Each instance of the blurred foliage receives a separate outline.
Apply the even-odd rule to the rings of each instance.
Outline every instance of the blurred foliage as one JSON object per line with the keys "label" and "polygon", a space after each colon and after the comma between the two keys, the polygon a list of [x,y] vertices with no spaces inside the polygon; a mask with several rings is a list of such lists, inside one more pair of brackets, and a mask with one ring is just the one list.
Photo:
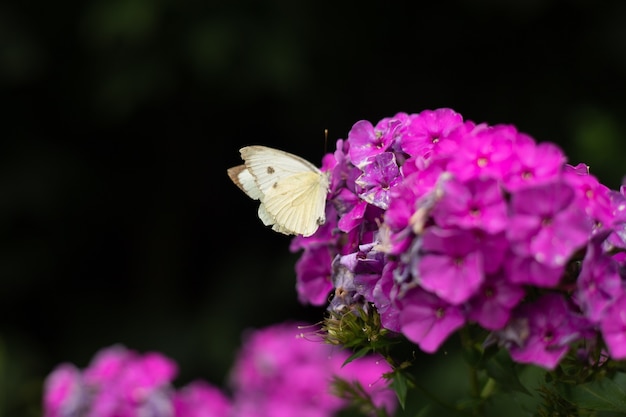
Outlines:
{"label": "blurred foliage", "polygon": [[[3,101],[0,150],[0,416],[38,416],[42,378],[59,362],[70,361],[82,368],[98,348],[120,342],[135,350],[160,350],[180,363],[180,384],[199,377],[222,385],[243,329],[293,318],[319,321],[322,309],[298,305],[295,295],[293,265],[298,256],[288,253],[289,238],[272,233],[257,220],[256,205],[229,182],[224,170],[240,162],[238,148],[256,143],[279,147],[316,162],[359,119],[377,120],[398,113],[449,106],[475,122],[512,123],[539,140],[560,143],[574,164],[583,160],[609,187],[618,187],[626,170],[625,143],[626,5],[619,1],[525,1],[465,0],[453,2],[253,1],[88,0],[61,3],[25,1],[0,4],[0,90]],[[428,371],[455,382],[454,374],[436,366]],[[329,143],[324,145],[324,129],[329,129]]]}

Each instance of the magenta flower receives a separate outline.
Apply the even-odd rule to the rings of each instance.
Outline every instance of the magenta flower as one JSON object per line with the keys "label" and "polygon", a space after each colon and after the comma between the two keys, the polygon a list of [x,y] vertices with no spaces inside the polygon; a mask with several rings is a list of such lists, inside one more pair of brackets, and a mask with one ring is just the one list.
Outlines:
{"label": "magenta flower", "polygon": [[195,380],[179,390],[175,393],[173,398],[174,408],[174,417],[233,417],[231,413],[232,407],[232,401],[219,389],[202,380]]}
{"label": "magenta flower", "polygon": [[519,338],[523,344],[512,344],[509,350],[512,358],[517,362],[537,365],[553,370],[569,349],[569,344],[582,336],[586,330],[587,322],[573,312],[561,294],[546,294],[536,301],[522,305],[515,313],[514,322],[522,320],[527,324]]}
{"label": "magenta flower", "polygon": [[297,278],[296,289],[300,302],[304,304],[318,305],[322,305],[328,300],[328,296],[332,289],[331,274],[331,267],[332,255],[328,246],[319,246],[306,249],[300,258],[296,263],[296,270]]}
{"label": "magenta flower", "polygon": [[477,322],[486,329],[491,330],[498,330],[503,328],[509,320],[512,311],[524,297],[525,292],[522,286],[510,283],[506,278],[503,271],[499,271],[497,274],[487,275],[481,287],[468,303],[468,319]]}
{"label": "magenta flower", "polygon": [[474,234],[468,231],[457,229],[443,229],[432,227],[425,231],[423,238],[422,247],[423,254],[417,264],[419,281],[421,287],[437,295],[447,302],[456,305],[463,303],[473,296],[484,281],[483,255]]}
{"label": "magenta flower", "polygon": [[421,289],[417,288],[407,293],[401,302],[400,315],[399,319],[402,333],[410,340],[417,344],[424,352],[434,353],[451,334],[466,323],[460,307],[448,303],[433,294]]}
{"label": "magenta flower", "polygon": [[[377,403],[388,407],[391,412],[395,411],[396,401],[391,399],[396,395],[388,387],[381,375],[392,370],[385,361],[378,357],[354,361],[342,368],[343,363],[350,356],[348,352],[323,342],[321,338],[314,336],[316,328],[308,324],[284,323],[249,332],[233,366],[230,380],[234,393],[234,407],[233,411],[235,416],[285,416],[329,417],[348,406],[347,401],[334,395],[332,385],[333,377],[338,376],[358,380]],[[302,331],[299,327],[305,328],[306,337],[302,337]]]}
{"label": "magenta flower", "polygon": [[64,416],[84,415],[90,417],[139,417],[145,415],[160,417],[173,417],[172,390],[171,381],[177,373],[177,365],[168,358],[157,352],[151,352],[141,355],[120,345],[116,345],[101,350],[95,356],[87,369],[80,373],[73,365],[62,364],[50,374],[44,388],[44,416]]}
{"label": "magenta flower", "polygon": [[542,143],[536,144],[534,140],[527,135],[519,134],[513,144],[513,148],[515,157],[510,160],[510,166],[504,177],[504,183],[506,188],[511,191],[518,190],[525,187],[556,180],[562,171],[566,160],[566,158],[561,149],[553,143]]}
{"label": "magenta flower", "polygon": [[64,363],[56,367],[46,378],[44,383],[43,412],[43,417],[66,417],[79,415],[86,406],[88,392],[84,384],[80,370],[73,365],[68,363]]}
{"label": "magenta flower", "polygon": [[[553,143],[538,143],[512,125],[468,122],[451,109],[443,108],[412,114],[399,113],[374,124],[364,120],[354,124],[346,140],[338,140],[336,152],[324,159],[324,165],[331,174],[331,190],[327,215],[333,231],[321,231],[331,254],[323,259],[312,254],[313,245],[306,246],[298,267],[298,282],[330,282],[336,293],[328,308],[333,309],[356,305],[376,309],[385,328],[401,333],[427,351],[433,351],[467,320],[495,333],[517,346],[516,354],[528,361],[538,354],[537,361],[553,366],[560,354],[543,356],[523,346],[520,330],[513,339],[501,336],[523,328],[528,317],[540,318],[542,310],[524,296],[548,291],[567,298],[581,310],[584,331],[572,327],[572,337],[592,337],[601,330],[588,327],[617,323],[608,313],[622,293],[626,256],[619,251],[626,248],[626,191],[612,191],[591,174],[586,164],[568,165],[563,151]],[[319,286],[300,286],[301,300],[324,300]],[[588,251],[580,274],[577,268],[592,237],[599,247]],[[557,343],[559,353],[567,340],[564,334]],[[330,281],[315,281],[325,274],[330,274]],[[345,267],[327,269],[334,261]]]}
{"label": "magenta flower", "polygon": [[399,317],[400,313],[394,304],[394,297],[392,293],[396,290],[394,279],[394,273],[398,267],[397,262],[391,261],[385,264],[380,278],[376,283],[372,292],[372,299],[367,300],[375,305],[380,315],[383,327],[397,333],[401,332]]}
{"label": "magenta flower", "polygon": [[577,291],[574,298],[587,318],[594,323],[599,323],[603,318],[608,307],[616,301],[623,293],[623,287],[622,280],[619,274],[617,262],[602,251],[601,241],[593,240],[588,246],[587,252],[582,264],[582,268],[577,280]]}
{"label": "magenta flower", "polygon": [[611,357],[616,360],[621,360],[626,359],[626,313],[626,293],[621,291],[620,296],[609,306],[601,319],[600,326],[603,337],[609,351]]}
{"label": "magenta flower", "polygon": [[513,126],[505,125],[498,125],[490,127],[479,126],[469,134],[462,136],[459,148],[463,150],[450,160],[447,168],[455,173],[460,180],[483,177],[491,177],[500,180],[504,177],[510,168],[510,161],[513,156],[513,146],[517,138],[518,132]]}
{"label": "magenta flower", "polygon": [[564,270],[564,266],[552,266],[541,263],[531,256],[520,256],[509,253],[504,262],[504,267],[506,271],[508,281],[517,284],[527,284],[541,288],[552,288],[557,286],[561,280]]}
{"label": "magenta flower", "polygon": [[387,151],[393,143],[396,135],[396,130],[401,128],[403,122],[399,119],[387,120],[375,127],[369,121],[360,121],[354,124],[348,135],[348,140],[350,143],[349,154],[352,164],[360,168],[368,163],[368,159]]}
{"label": "magenta flower", "polygon": [[590,237],[591,229],[591,222],[579,205],[575,204],[574,193],[573,189],[565,182],[559,181],[519,190],[511,195],[511,209],[512,215],[507,233],[514,252],[520,256],[530,256],[538,262],[551,267],[563,267],[574,252],[584,246]]}
{"label": "magenta flower", "polygon": [[403,151],[412,156],[425,160],[431,159],[435,156],[444,155],[454,152],[458,145],[456,141],[449,138],[452,131],[463,123],[463,117],[451,109],[445,108],[433,110],[425,110],[415,115],[410,116],[410,123],[405,135],[400,138],[400,145]]}
{"label": "magenta flower", "polygon": [[615,215],[611,199],[611,190],[607,187],[599,182],[597,178],[587,173],[583,174],[577,173],[570,171],[564,178],[574,190],[577,198],[577,203],[582,211],[594,221],[596,230],[608,230],[614,226],[614,221]]}
{"label": "magenta flower", "polygon": [[488,233],[497,233],[505,229],[508,220],[506,203],[499,184],[494,178],[473,178],[463,182],[453,178],[445,182],[442,186],[444,193],[433,210],[432,215],[438,225],[444,227],[458,227],[466,229],[478,228]]}
{"label": "magenta flower", "polygon": [[386,210],[389,203],[389,190],[397,185],[402,180],[396,160],[395,155],[390,152],[384,152],[373,157],[363,169],[363,173],[360,177],[356,179],[356,183],[362,190],[358,195],[363,201]]}

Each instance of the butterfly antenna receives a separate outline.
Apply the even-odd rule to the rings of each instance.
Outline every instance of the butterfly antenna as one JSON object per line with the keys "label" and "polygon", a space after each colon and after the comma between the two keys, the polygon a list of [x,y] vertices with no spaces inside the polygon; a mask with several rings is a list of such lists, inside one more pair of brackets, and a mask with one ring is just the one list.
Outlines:
{"label": "butterfly antenna", "polygon": [[328,130],[326,127],[324,130],[324,154],[326,154],[328,150]]}

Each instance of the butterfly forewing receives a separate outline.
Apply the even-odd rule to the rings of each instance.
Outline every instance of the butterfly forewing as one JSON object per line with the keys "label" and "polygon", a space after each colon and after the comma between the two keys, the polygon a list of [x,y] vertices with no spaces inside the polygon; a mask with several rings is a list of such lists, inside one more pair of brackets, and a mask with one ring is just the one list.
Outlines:
{"label": "butterfly forewing", "polygon": [[301,157],[280,150],[259,146],[249,146],[241,149],[240,152],[246,166],[250,172],[256,179],[256,183],[262,193],[266,193],[277,182],[292,175],[308,171],[322,174],[317,167]]}
{"label": "butterfly forewing", "polygon": [[228,174],[232,181],[251,198],[261,200],[258,214],[263,223],[278,232],[285,234],[299,234],[305,236],[312,235],[325,220],[325,205],[329,184],[328,176],[307,160],[292,154],[279,150],[262,146],[248,146],[240,150],[244,165],[228,168]]}
{"label": "butterfly forewing", "polygon": [[243,191],[251,198],[255,200],[259,200],[261,198],[262,194],[256,183],[255,179],[245,166],[246,165],[240,165],[228,169],[227,172],[232,181]]}

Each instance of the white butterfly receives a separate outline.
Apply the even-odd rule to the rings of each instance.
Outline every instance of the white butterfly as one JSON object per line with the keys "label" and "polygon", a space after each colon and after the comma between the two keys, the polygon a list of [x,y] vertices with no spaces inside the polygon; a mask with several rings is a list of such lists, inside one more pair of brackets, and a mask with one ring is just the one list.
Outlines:
{"label": "white butterfly", "polygon": [[327,173],[323,173],[314,165],[301,157],[279,150],[263,146],[248,146],[240,149],[240,153],[245,164],[229,168],[227,172],[232,181],[251,198],[260,201],[258,216],[266,226],[271,226],[274,231],[289,235],[296,234],[304,236],[311,236],[325,220],[325,206],[329,185],[329,178]]}

